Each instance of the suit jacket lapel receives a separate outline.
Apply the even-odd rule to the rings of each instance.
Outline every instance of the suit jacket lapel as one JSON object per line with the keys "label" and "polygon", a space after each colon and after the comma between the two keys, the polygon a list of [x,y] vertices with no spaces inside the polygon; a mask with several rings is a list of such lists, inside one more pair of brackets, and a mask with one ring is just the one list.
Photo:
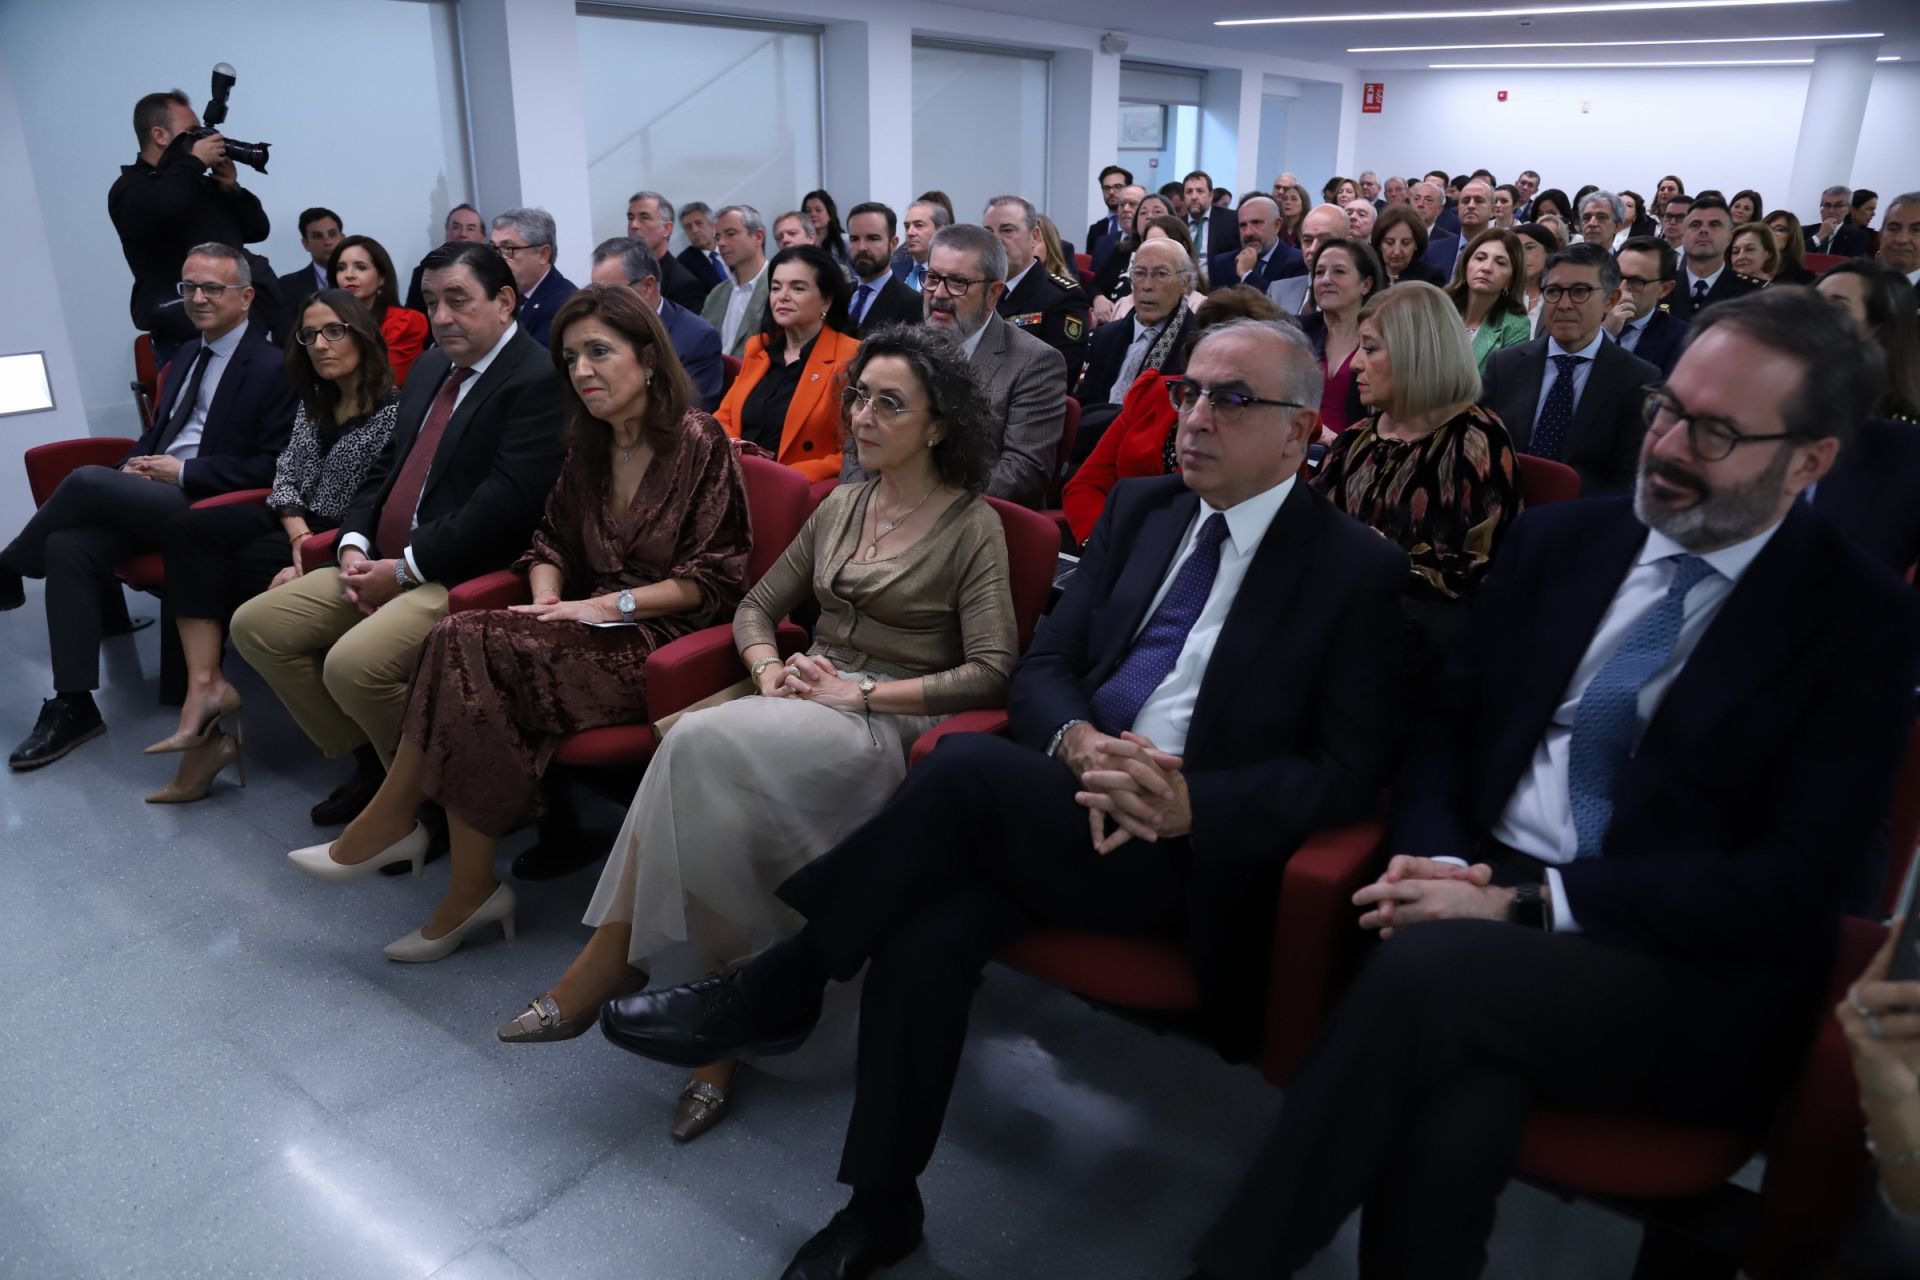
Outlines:
{"label": "suit jacket lapel", "polygon": [[233,403],[242,394],[242,385],[253,356],[250,344],[243,339],[229,358],[229,367],[223,371],[209,407],[203,430],[201,449],[205,452],[218,428],[224,426]]}
{"label": "suit jacket lapel", "polygon": [[839,344],[834,341],[835,331],[823,329],[802,372],[801,379],[792,396],[783,426],[780,461],[789,463],[801,460],[806,455],[801,445],[802,430],[797,429],[808,421],[834,385],[834,371],[838,365]]}
{"label": "suit jacket lapel", "polygon": [[1572,441],[1576,436],[1584,436],[1593,428],[1602,399],[1608,399],[1620,376],[1618,357],[1623,354],[1615,343],[1602,338],[1585,387],[1576,404],[1574,419],[1569,432],[1569,454]]}
{"label": "suit jacket lapel", "polygon": [[1519,364],[1520,376],[1510,395],[1508,406],[1513,412],[1507,423],[1515,448],[1521,451],[1530,443],[1547,361],[1547,339],[1539,338],[1529,343],[1528,358]]}
{"label": "suit jacket lapel", "polygon": [[1099,637],[1100,649],[1091,673],[1094,686],[1105,679],[1129,649],[1199,507],[1200,499],[1189,490],[1146,516],[1104,603],[1095,610],[1090,622],[1091,633]]}
{"label": "suit jacket lapel", "polygon": [[444,463],[453,456],[464,433],[478,409],[517,368],[527,347],[538,348],[522,328],[501,351],[460,401],[453,413],[435,451],[434,458],[422,491],[422,501],[448,472]]}

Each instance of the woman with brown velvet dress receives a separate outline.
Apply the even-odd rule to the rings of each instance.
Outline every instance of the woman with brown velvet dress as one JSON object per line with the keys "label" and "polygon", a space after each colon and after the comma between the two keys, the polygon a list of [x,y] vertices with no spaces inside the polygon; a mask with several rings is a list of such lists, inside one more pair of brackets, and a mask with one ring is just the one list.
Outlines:
{"label": "woman with brown velvet dress", "polygon": [[703,410],[656,314],[627,289],[592,286],[566,302],[552,323],[554,361],[574,390],[569,455],[528,554],[514,567],[528,576],[532,605],[456,614],[437,624],[424,647],[395,759],[379,792],[336,842],[290,853],[296,866],[325,881],[353,880],[389,862],[412,861],[418,874],[428,841],[413,812],[427,798],[446,808],[451,840],[452,883],[428,923],[384,949],[391,960],[440,960],[486,923],[499,923],[511,935],[515,896],[493,877],[495,844],[528,810],[552,751],[561,739],[584,730],[645,718],[644,666],[651,651],[681,635],[729,619],[743,592],[750,538],[743,474],[731,442]]}

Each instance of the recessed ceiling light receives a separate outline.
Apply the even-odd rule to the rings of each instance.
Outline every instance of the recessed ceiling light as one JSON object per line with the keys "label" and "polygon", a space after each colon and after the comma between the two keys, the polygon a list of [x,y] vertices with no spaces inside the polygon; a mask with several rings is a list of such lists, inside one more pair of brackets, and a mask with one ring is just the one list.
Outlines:
{"label": "recessed ceiling light", "polygon": [[1876,58],[1877,62],[1885,63],[1892,62],[1897,62],[1901,61],[1901,57],[1897,55],[1891,56],[1881,56]]}
{"label": "recessed ceiling light", "polygon": [[1335,14],[1216,20],[1213,25],[1222,27],[1264,25],[1315,24],[1354,22],[1410,21],[1570,15],[1677,10],[1690,10],[1827,3],[1837,0],[1606,0],[1602,3],[1541,5],[1515,7]]}
{"label": "recessed ceiling light", "polygon": [[1478,70],[1668,68],[1788,66],[1812,65],[1812,58],[1786,58],[1782,59],[1745,59],[1711,60],[1550,62],[1450,63],[1429,63],[1429,69],[1474,69]]}
{"label": "recessed ceiling light", "polygon": [[1807,42],[1853,40],[1882,38],[1886,33],[1864,33],[1700,38],[1663,40],[1656,39],[1589,41],[1452,44],[1409,46],[1352,47],[1345,51],[1351,53],[1397,53],[1507,49],[1665,46],[1705,45],[1780,42]]}

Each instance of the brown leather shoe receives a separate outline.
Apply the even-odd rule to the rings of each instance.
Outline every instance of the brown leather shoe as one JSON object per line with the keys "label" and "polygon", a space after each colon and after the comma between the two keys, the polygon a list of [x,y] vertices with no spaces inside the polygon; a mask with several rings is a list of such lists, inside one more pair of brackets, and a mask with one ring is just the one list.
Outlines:
{"label": "brown leather shoe", "polygon": [[689,1142],[703,1134],[720,1122],[730,1110],[729,1097],[713,1085],[703,1082],[693,1082],[688,1085],[679,1100],[671,1130],[672,1139],[678,1143]]}

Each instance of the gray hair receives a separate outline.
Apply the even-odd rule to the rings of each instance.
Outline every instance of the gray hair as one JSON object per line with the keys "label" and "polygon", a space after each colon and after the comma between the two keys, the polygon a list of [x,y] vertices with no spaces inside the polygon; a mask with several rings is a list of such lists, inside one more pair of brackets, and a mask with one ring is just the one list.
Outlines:
{"label": "gray hair", "polygon": [[658,207],[659,211],[669,223],[676,221],[674,205],[663,196],[655,192],[647,191],[639,191],[630,196],[628,202],[629,206],[636,201],[646,199],[654,201]]}
{"label": "gray hair", "polygon": [[709,205],[702,201],[691,201],[680,208],[679,216],[683,218],[688,215],[696,213],[712,217],[712,211]]}
{"label": "gray hair", "polygon": [[764,238],[766,224],[760,213],[754,207],[743,204],[731,204],[720,208],[714,216],[715,222],[730,213],[738,215],[741,219],[745,230],[750,235],[758,234]]}
{"label": "gray hair", "polygon": [[1377,172],[1370,169],[1360,172],[1359,179],[1364,180],[1370,177],[1378,181],[1378,176]]}
{"label": "gray hair", "polygon": [[1006,194],[993,197],[988,200],[983,211],[983,215],[996,206],[1009,205],[1018,207],[1023,213],[1026,229],[1031,232],[1038,224],[1038,214],[1034,205],[1025,198],[1016,194]]}
{"label": "gray hair", "polygon": [[594,249],[591,261],[596,266],[608,259],[618,257],[629,284],[637,286],[643,279],[659,277],[658,263],[644,243],[634,237],[613,237],[602,242]]}
{"label": "gray hair", "polygon": [[245,254],[232,246],[216,242],[205,242],[190,248],[187,257],[200,256],[229,262],[233,264],[237,285],[243,288],[252,286],[252,273],[249,261]]}
{"label": "gray hair", "polygon": [[1209,328],[1202,332],[1189,358],[1197,356],[1202,347],[1228,335],[1263,333],[1279,339],[1291,358],[1280,362],[1278,368],[1284,382],[1282,398],[1310,406],[1318,406],[1324,390],[1325,375],[1312,342],[1298,325],[1283,317],[1275,320],[1245,318],[1232,320]]}
{"label": "gray hair", "polygon": [[1624,203],[1620,196],[1609,191],[1596,189],[1588,194],[1580,203],[1580,212],[1583,217],[1588,207],[1596,203],[1604,203],[1608,205],[1611,216],[1615,223],[1623,223],[1626,219]]}
{"label": "gray hair", "polygon": [[916,201],[908,206],[908,213],[914,208],[924,208],[930,211],[928,216],[938,230],[951,224],[952,220],[946,208],[936,202],[924,201]]}
{"label": "gray hair", "polygon": [[1008,269],[1005,247],[997,236],[981,226],[970,224],[954,224],[938,228],[929,246],[929,258],[934,250],[946,248],[974,254],[983,277],[992,282],[1004,282]]}
{"label": "gray hair", "polygon": [[477,219],[481,216],[479,210],[469,203],[460,203],[451,208],[443,221],[443,230],[450,229],[456,215],[463,210],[474,213]]}
{"label": "gray hair", "polygon": [[1843,184],[1837,184],[1824,189],[1821,194],[1823,199],[1837,196],[1846,197],[1851,204],[1852,188]]}
{"label": "gray hair", "polygon": [[1920,205],[1920,190],[1915,190],[1894,196],[1886,205],[1889,210],[1897,206],[1914,205]]}
{"label": "gray hair", "polygon": [[493,230],[509,229],[518,232],[529,246],[544,246],[556,248],[556,224],[551,214],[540,208],[529,207],[510,209],[494,217],[490,225]]}

